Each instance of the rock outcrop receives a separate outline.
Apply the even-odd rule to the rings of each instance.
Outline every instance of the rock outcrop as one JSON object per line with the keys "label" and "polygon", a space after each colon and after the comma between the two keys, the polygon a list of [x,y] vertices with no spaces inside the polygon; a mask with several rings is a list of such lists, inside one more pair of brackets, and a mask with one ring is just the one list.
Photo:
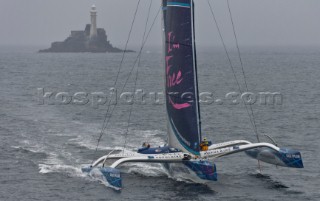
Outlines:
{"label": "rock outcrop", "polygon": [[[83,31],[71,31],[71,34],[67,39],[62,42],[54,42],[52,43],[50,48],[38,51],[42,53],[53,52],[90,52],[95,53],[116,52],[123,52],[123,50],[117,48],[112,46],[112,45],[107,39],[106,31],[102,28],[98,28],[97,31],[97,36],[92,38],[90,38],[90,24],[87,24],[85,30]],[[127,50],[127,52],[131,52],[133,51]]]}

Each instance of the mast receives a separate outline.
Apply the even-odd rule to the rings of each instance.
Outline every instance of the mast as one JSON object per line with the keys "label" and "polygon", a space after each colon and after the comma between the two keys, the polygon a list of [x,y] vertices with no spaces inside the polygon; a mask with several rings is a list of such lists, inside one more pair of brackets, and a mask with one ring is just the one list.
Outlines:
{"label": "mast", "polygon": [[194,27],[194,9],[193,0],[163,0],[163,20],[164,42],[164,53],[166,86],[165,86],[168,129],[168,137],[170,146],[189,152],[196,155],[200,155],[201,130],[199,98],[198,89],[197,70]]}
{"label": "mast", "polygon": [[198,78],[197,61],[196,47],[195,36],[195,27],[194,6],[194,0],[192,0],[191,7],[192,5],[192,29],[193,47],[193,52],[194,68],[195,76],[194,74],[195,80],[195,88],[196,94],[195,92],[196,98],[197,104],[196,104],[198,112],[198,130],[200,137],[200,141],[202,140],[201,121],[201,115],[200,104],[199,89]]}

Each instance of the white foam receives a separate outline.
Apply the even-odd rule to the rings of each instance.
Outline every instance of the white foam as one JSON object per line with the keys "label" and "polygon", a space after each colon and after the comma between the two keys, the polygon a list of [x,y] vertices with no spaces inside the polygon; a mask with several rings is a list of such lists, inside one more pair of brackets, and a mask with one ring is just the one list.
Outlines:
{"label": "white foam", "polygon": [[24,150],[34,153],[45,153],[45,152],[44,148],[37,144],[33,144],[28,140],[24,140],[20,142],[20,146],[10,146],[15,149]]}
{"label": "white foam", "polygon": [[[35,144],[31,141],[25,140],[21,142],[22,146],[16,146],[17,150],[22,147],[35,152],[45,152],[48,156],[44,161],[38,165],[40,174],[60,173],[75,177],[79,177],[97,181],[97,179],[97,178],[88,177],[87,174],[81,171],[81,167],[78,163],[80,159],[81,162],[81,155],[77,158],[65,148],[62,148],[70,144],[74,144],[91,150],[95,150],[97,145],[97,141],[95,137],[98,137],[99,133],[97,125],[90,125],[75,121],[74,124],[78,125],[79,129],[71,130],[66,130],[62,133],[60,132],[55,133],[55,136],[67,136],[72,138],[68,140],[68,144],[64,144],[63,146],[51,146],[47,147],[42,143]],[[158,146],[164,144],[164,140],[161,138],[166,134],[162,131],[158,130],[130,130],[127,136],[127,142],[125,153],[135,153],[137,149],[141,146],[142,142],[147,141],[153,146]],[[134,164],[126,164],[121,169],[123,172],[134,173],[150,177],[155,177],[167,175],[167,173],[163,166],[158,164],[149,164],[138,163]],[[115,128],[113,129],[108,129],[107,136],[104,136],[99,147],[99,150],[123,150],[123,144],[125,140],[126,129],[120,128]],[[108,183],[100,180],[105,185],[109,187]]]}
{"label": "white foam", "polygon": [[127,173],[136,173],[144,176],[153,177],[166,176],[168,175],[166,170],[165,170],[161,164],[152,164],[140,163],[136,163],[134,164],[130,164],[126,166],[130,169],[128,169]]}
{"label": "white foam", "polygon": [[39,164],[39,173],[46,174],[55,172],[71,173],[73,175],[79,176],[83,177],[83,174],[80,167],[71,166],[71,165],[51,164]]}

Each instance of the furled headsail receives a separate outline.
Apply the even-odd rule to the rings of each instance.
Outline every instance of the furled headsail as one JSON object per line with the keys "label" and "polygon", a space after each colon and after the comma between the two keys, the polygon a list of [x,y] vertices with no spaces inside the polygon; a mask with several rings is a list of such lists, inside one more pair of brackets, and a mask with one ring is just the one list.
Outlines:
{"label": "furled headsail", "polygon": [[193,0],[163,0],[163,15],[164,37],[165,44],[164,45],[166,89],[166,102],[168,121],[169,145],[197,155],[199,155],[201,137],[200,116],[197,75],[196,57],[194,28],[194,7]]}

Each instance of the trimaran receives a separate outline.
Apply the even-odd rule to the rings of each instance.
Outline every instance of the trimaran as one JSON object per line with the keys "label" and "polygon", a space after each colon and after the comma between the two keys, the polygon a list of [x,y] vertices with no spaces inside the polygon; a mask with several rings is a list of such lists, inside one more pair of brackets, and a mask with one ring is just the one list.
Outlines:
{"label": "trimaran", "polygon": [[[164,146],[154,148],[146,146],[142,148],[136,153],[131,153],[121,152],[117,154],[110,153],[98,159],[89,167],[82,168],[82,171],[91,174],[99,174],[103,180],[116,189],[122,189],[122,183],[121,173],[118,168],[121,164],[138,162],[141,163],[161,163],[172,173],[179,171],[187,179],[197,182],[203,183],[217,180],[217,171],[214,162],[215,159],[240,152],[244,152],[249,156],[260,161],[279,166],[294,168],[303,168],[303,164],[300,151],[284,148],[280,148],[273,144],[267,143],[254,143],[244,140],[238,140],[214,144],[207,140],[208,145],[204,150],[200,145],[203,141],[201,133],[201,124],[199,102],[197,74],[197,67],[194,28],[194,0],[162,0],[164,51],[166,104],[167,118],[167,125],[168,144]],[[106,165],[109,160],[116,161],[110,166]]]}

